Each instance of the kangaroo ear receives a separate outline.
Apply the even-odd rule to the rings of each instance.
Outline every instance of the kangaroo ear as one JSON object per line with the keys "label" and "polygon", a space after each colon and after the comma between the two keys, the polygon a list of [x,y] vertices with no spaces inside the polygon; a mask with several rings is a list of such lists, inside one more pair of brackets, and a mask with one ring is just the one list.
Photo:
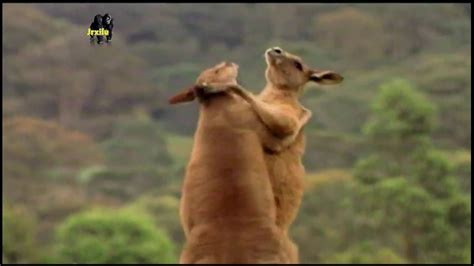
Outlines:
{"label": "kangaroo ear", "polygon": [[327,70],[322,71],[320,70],[313,70],[310,76],[310,80],[320,84],[327,85],[333,84],[337,84],[342,82],[344,78],[339,74],[335,72]]}
{"label": "kangaroo ear", "polygon": [[196,97],[194,91],[194,86],[193,86],[173,96],[168,100],[169,104],[176,104],[180,103],[193,101]]}

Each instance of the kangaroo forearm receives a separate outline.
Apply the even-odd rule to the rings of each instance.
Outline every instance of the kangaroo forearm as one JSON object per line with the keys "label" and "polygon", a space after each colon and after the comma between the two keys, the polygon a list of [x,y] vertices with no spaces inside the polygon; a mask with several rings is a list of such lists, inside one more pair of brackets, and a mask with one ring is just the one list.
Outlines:
{"label": "kangaroo forearm", "polygon": [[251,106],[269,130],[276,136],[282,138],[289,136],[293,134],[297,131],[298,123],[297,119],[290,116],[281,111],[277,108],[260,101],[255,101]]}
{"label": "kangaroo forearm", "polygon": [[229,86],[229,88],[230,90],[235,93],[241,97],[250,104],[253,105],[258,100],[256,96],[252,93],[248,91],[248,90],[237,84]]}
{"label": "kangaroo forearm", "polygon": [[291,116],[290,113],[279,106],[275,105],[271,105],[263,101],[243,87],[237,84],[224,84],[212,83],[210,84],[205,84],[208,93],[228,90],[233,92],[249,103],[252,108],[272,134],[280,138],[282,138],[296,134],[300,125],[299,120],[296,116]]}
{"label": "kangaroo forearm", "polygon": [[259,99],[259,98],[241,86],[239,85],[230,85],[229,89],[241,97],[250,104],[253,109],[269,130],[274,134],[279,137],[284,137],[295,134],[296,131],[297,133],[298,123],[297,119],[292,117],[285,113],[277,107],[268,104]]}
{"label": "kangaroo forearm", "polygon": [[312,115],[311,111],[310,111],[306,109],[305,108],[303,117],[299,120],[298,119],[298,124],[295,131],[290,135],[284,138],[281,145],[284,147],[286,147],[293,143],[297,137],[300,131],[309,120]]}

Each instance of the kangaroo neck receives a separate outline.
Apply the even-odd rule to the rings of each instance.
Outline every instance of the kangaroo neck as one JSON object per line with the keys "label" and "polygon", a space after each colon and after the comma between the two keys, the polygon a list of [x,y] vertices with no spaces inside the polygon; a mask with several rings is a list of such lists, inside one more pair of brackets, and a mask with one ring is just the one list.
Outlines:
{"label": "kangaroo neck", "polygon": [[291,90],[284,88],[279,88],[274,86],[273,84],[267,83],[263,90],[262,91],[259,95],[259,97],[263,100],[273,102],[275,101],[288,103],[296,105],[299,105],[299,99],[298,101],[299,96],[298,91],[300,90]]}

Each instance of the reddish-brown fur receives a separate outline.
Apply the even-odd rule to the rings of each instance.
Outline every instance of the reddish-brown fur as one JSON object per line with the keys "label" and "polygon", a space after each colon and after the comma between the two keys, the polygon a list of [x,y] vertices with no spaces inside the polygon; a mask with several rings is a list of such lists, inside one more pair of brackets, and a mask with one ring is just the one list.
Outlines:
{"label": "reddish-brown fur", "polygon": [[195,95],[193,88],[189,88],[184,91],[170,98],[168,102],[171,104],[175,104],[185,102],[192,101],[196,98]]}
{"label": "reddish-brown fur", "polygon": [[[284,51],[280,48],[273,48],[267,50],[265,55],[267,63],[266,76],[267,83],[263,91],[258,95],[258,99],[273,106],[276,109],[287,110],[286,114],[297,118],[309,113],[306,122],[312,114],[300,104],[298,99],[306,82],[313,81],[322,84],[334,84],[339,83],[344,79],[340,75],[331,71],[323,71],[310,68],[302,62],[301,58]],[[278,153],[266,153],[264,156],[271,180],[277,211],[277,225],[282,228],[286,236],[288,236],[288,231],[289,227],[296,217],[301,201],[303,193],[303,179],[305,172],[302,162],[302,158],[305,148],[305,139],[302,128],[304,124],[300,127],[295,127],[287,131],[291,134],[282,134],[290,137],[294,140],[289,146]],[[290,247],[292,260],[293,264],[298,262],[298,251],[297,246],[290,242]]]}
{"label": "reddish-brown fur", "polygon": [[[333,84],[341,82],[343,78],[338,74],[331,71],[323,71],[309,68],[297,57],[277,48],[280,51],[276,52],[274,48],[266,51],[267,68],[266,72],[267,84],[262,93],[257,98],[235,83],[225,86],[212,85],[215,91],[221,91],[229,88],[244,99],[257,116],[258,123],[251,121],[246,125],[256,129],[261,142],[267,149],[264,158],[270,175],[276,208],[276,223],[283,233],[283,242],[285,246],[283,253],[289,254],[291,263],[298,263],[298,254],[297,247],[289,240],[288,229],[295,217],[300,205],[303,191],[303,185],[304,167],[300,161],[304,152],[305,142],[304,136],[301,130],[311,116],[311,112],[303,107],[298,100],[304,85],[309,81],[325,84]],[[243,110],[248,111],[248,106],[242,103],[237,105],[241,107],[246,106],[246,108],[233,110],[240,114],[244,114]],[[223,109],[229,107],[221,105]]]}
{"label": "reddish-brown fur", "polygon": [[[199,93],[195,92],[200,100],[200,114],[190,161],[187,167],[180,207],[181,220],[187,240],[180,259],[180,263],[285,263],[290,262],[285,247],[286,243],[281,231],[276,225],[276,214],[273,193],[265,162],[261,141],[255,129],[261,124],[249,105],[236,95],[228,93],[217,93],[200,98]],[[237,69],[227,64],[221,64],[203,72],[196,83],[213,82],[212,78],[216,75],[231,75],[231,80],[221,80],[217,82],[236,84],[235,80]],[[214,72],[215,68],[224,69],[218,73]]]}
{"label": "reddish-brown fur", "polygon": [[[300,205],[303,193],[303,179],[305,172],[304,167],[301,161],[305,148],[305,140],[302,129],[311,116],[311,112],[302,106],[298,99],[306,82],[313,81],[320,84],[338,84],[344,79],[336,72],[311,69],[302,62],[301,58],[284,51],[280,48],[267,49],[266,55],[267,67],[266,73],[267,85],[259,96],[255,96],[239,86],[233,85],[227,87],[247,101],[265,127],[264,132],[259,127],[259,134],[263,137],[261,141],[267,150],[264,157],[272,184],[276,207],[277,223],[287,239],[289,253],[291,254],[291,262],[298,263],[298,248],[289,240],[288,231],[289,227],[295,218]],[[226,90],[225,86],[214,86],[220,90]],[[265,133],[267,131],[272,133]]]}

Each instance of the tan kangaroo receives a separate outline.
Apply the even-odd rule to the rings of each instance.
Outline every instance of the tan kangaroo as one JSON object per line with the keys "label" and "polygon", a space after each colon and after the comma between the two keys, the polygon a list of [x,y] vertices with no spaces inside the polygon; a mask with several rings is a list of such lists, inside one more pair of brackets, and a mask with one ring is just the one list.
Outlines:
{"label": "tan kangaroo", "polygon": [[[234,94],[209,90],[206,86],[194,86],[193,93],[200,101],[200,113],[190,160],[187,166],[182,193],[180,211],[181,222],[186,236],[186,242],[180,257],[180,263],[290,263],[286,240],[281,231],[276,225],[276,213],[273,193],[265,162],[261,139],[256,128],[263,126],[256,114],[242,98]],[[238,68],[236,64],[224,62],[201,73],[196,82],[199,85],[204,83],[215,84],[236,84]]]}
{"label": "tan kangaroo", "polygon": [[[299,101],[299,97],[302,93],[304,86],[310,81],[322,84],[336,84],[342,82],[343,77],[337,73],[327,70],[320,70],[311,68],[305,64],[300,57],[291,54],[280,48],[276,47],[266,50],[265,55],[267,66],[265,74],[267,82],[266,86],[252,105],[264,123],[269,124],[276,123],[261,110],[269,110],[273,113],[280,112],[279,117],[285,116],[292,116],[294,121],[299,117],[304,117],[303,122],[307,122],[311,116],[311,112],[302,106]],[[277,224],[289,239],[288,232],[289,227],[295,219],[301,203],[303,192],[303,180],[305,173],[302,158],[305,148],[305,139],[301,124],[295,122],[288,124],[281,132],[283,137],[289,138],[290,146],[277,153],[266,152],[264,156],[271,180],[277,211]],[[298,263],[299,259],[297,246],[291,243],[292,263]]]}
{"label": "tan kangaroo", "polygon": [[[257,97],[238,85],[229,86],[226,88],[233,91],[247,101],[263,123],[273,135],[269,141],[265,138],[261,140],[266,149],[264,157],[271,180],[277,211],[277,224],[283,231],[285,235],[289,239],[288,230],[295,218],[301,203],[303,192],[303,180],[305,172],[302,160],[305,148],[305,139],[302,129],[311,116],[311,112],[302,106],[298,99],[302,93],[304,85],[310,81],[322,84],[336,84],[342,82],[343,77],[333,71],[313,69],[304,64],[300,57],[290,54],[280,48],[276,47],[266,50],[265,55],[267,66],[265,74],[267,83],[263,91]],[[289,240],[289,249],[292,263],[298,263],[298,248]],[[226,90],[225,86],[212,86],[216,90]],[[272,139],[276,136],[280,141]]]}

